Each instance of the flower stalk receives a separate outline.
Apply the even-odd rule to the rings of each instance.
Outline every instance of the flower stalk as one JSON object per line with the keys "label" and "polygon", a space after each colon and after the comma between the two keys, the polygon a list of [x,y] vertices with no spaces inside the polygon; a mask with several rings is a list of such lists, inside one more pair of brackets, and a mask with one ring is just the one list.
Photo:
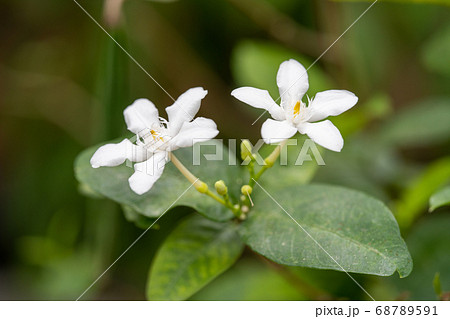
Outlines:
{"label": "flower stalk", "polygon": [[227,206],[224,200],[220,198],[220,197],[213,193],[208,189],[208,185],[190,172],[179,160],[171,151],[170,154],[170,159],[172,162],[188,181],[194,185],[194,186],[199,192],[209,196],[221,204]]}
{"label": "flower stalk", "polygon": [[[223,198],[221,198],[217,195],[210,191],[207,184],[191,173],[171,151],[170,154],[170,159],[175,166],[186,178],[189,182],[193,184],[197,191],[210,197],[231,210],[236,217],[240,217],[241,215],[240,206],[236,207],[230,200],[227,191],[223,191]],[[226,186],[224,184],[225,188],[227,190]]]}
{"label": "flower stalk", "polygon": [[248,185],[253,188],[255,184],[266,170],[274,165],[275,162],[278,158],[280,154],[281,150],[287,143],[287,139],[279,143],[269,156],[267,156],[264,160],[265,165],[261,168],[257,174],[253,176],[250,173],[250,179]]}

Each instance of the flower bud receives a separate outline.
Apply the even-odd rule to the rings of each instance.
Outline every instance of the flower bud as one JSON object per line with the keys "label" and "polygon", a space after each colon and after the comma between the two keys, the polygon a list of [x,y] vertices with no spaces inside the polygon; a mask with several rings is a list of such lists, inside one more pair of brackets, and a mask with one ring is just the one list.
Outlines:
{"label": "flower bud", "polygon": [[199,191],[201,193],[206,193],[208,190],[208,185],[205,183],[201,181],[199,181],[194,184],[196,185],[194,185],[198,192]]}
{"label": "flower bud", "polygon": [[215,183],[215,188],[218,194],[223,196],[227,194],[228,190],[228,189],[223,180],[220,180]]}
{"label": "flower bud", "polygon": [[241,150],[241,156],[242,160],[246,160],[249,156],[252,160],[253,156],[251,150],[252,152],[252,146],[249,140],[246,139],[242,141],[240,146]]}
{"label": "flower bud", "polygon": [[241,187],[241,192],[243,195],[247,195],[246,196],[251,194],[252,192],[252,187],[248,185],[245,185]]}

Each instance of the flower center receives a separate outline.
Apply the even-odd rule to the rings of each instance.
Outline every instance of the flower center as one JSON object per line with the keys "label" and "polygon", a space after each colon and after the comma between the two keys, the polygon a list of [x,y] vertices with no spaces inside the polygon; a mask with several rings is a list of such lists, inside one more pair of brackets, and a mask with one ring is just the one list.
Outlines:
{"label": "flower center", "polygon": [[163,119],[160,119],[160,123],[153,123],[151,127],[144,130],[138,134],[138,144],[143,146],[152,152],[159,150],[164,150],[168,147],[168,143],[171,138],[168,134],[167,121]]}
{"label": "flower center", "polygon": [[294,118],[296,117],[300,114],[301,106],[301,102],[299,101],[298,100],[294,107],[293,112],[294,110]]}
{"label": "flower center", "polygon": [[150,133],[154,141],[158,141],[159,140],[163,142],[164,142],[164,140],[161,133],[156,131],[152,129],[151,131],[150,129]]}

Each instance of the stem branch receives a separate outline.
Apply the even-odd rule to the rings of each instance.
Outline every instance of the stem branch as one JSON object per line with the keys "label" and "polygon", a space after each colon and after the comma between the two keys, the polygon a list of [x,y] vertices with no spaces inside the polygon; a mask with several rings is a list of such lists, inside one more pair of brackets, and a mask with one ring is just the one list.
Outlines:
{"label": "stem branch", "polygon": [[190,172],[178,159],[174,154],[170,152],[169,155],[172,162],[177,168],[186,178],[188,181],[192,183],[197,190],[201,193],[203,193],[209,196],[221,204],[227,207],[228,207],[224,200],[209,190],[207,184],[202,181]]}
{"label": "stem branch", "polygon": [[265,164],[254,177],[250,175],[250,179],[249,184],[252,188],[255,184],[255,183],[262,175],[268,168],[272,167],[279,156],[282,148],[286,145],[287,141],[288,140],[283,140],[272,152],[268,157],[264,160]]}

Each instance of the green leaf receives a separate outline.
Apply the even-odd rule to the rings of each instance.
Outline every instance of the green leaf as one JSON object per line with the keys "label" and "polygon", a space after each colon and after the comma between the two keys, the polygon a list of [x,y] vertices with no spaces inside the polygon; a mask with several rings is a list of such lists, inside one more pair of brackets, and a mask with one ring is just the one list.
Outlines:
{"label": "green leaf", "polygon": [[[320,167],[316,175],[312,181],[316,183],[324,183],[356,189],[375,197],[383,201],[389,200],[389,197],[382,185],[388,185],[401,178],[400,174],[405,165],[397,157],[395,153],[381,145],[374,140],[373,136],[369,134],[349,137],[346,141],[343,149],[340,153],[332,152],[328,152],[324,154],[324,160],[326,165]],[[369,149],[366,145],[370,145]],[[364,152],[360,151],[364,148]]]}
{"label": "green leaf", "polygon": [[263,263],[250,258],[241,258],[236,264],[208,285],[193,296],[190,300],[212,300],[231,301],[235,300],[244,301],[271,301],[278,300],[282,301],[291,300],[307,300],[306,296],[299,291],[292,282],[284,277],[278,272],[273,270]]}
{"label": "green leaf", "polygon": [[450,56],[450,25],[445,28],[434,33],[430,40],[425,43],[424,48],[422,52],[422,58],[423,62],[428,69],[442,75],[450,76],[450,64],[448,63],[448,59],[444,58]]}
{"label": "green leaf", "polygon": [[430,199],[430,207],[429,211],[431,212],[438,208],[445,206],[450,205],[450,186],[448,186],[433,194]]}
{"label": "green leaf", "polygon": [[404,108],[397,114],[392,117],[381,129],[381,137],[383,141],[401,146],[414,147],[434,145],[445,142],[450,141],[450,127],[448,119],[450,118],[450,98],[431,98]]}
{"label": "green leaf", "polygon": [[[168,209],[177,206],[188,206],[193,208],[203,215],[213,220],[224,221],[233,218],[233,214],[224,207],[205,195],[201,194],[192,187],[188,190],[190,184],[175,167],[172,163],[167,163],[162,176],[148,193],[141,195],[136,194],[129,188],[128,179],[133,173],[133,169],[124,165],[113,167],[92,168],[89,161],[93,154],[100,145],[87,149],[78,156],[75,162],[75,171],[77,179],[82,183],[89,186],[93,191],[126,206],[147,217],[158,217]],[[206,145],[201,145],[200,165],[193,165],[193,148],[186,148],[175,151],[175,155],[199,178],[209,184],[211,189],[215,181],[222,179],[229,185],[230,193],[238,194],[241,172],[241,166],[228,165],[228,158],[229,154],[227,148],[218,141],[211,141]],[[202,154],[214,154],[216,149],[223,147],[223,156],[221,160],[213,160],[207,161]]]}
{"label": "green leaf", "polygon": [[446,157],[429,164],[425,171],[417,177],[411,183],[402,194],[396,205],[396,217],[401,228],[408,228],[420,214],[425,212],[427,204],[432,194],[447,183],[450,179],[450,157]]}
{"label": "green leaf", "polygon": [[444,291],[450,290],[450,258],[448,258],[450,254],[450,249],[448,243],[448,234],[450,227],[450,217],[446,213],[441,215],[428,215],[428,217],[421,220],[411,231],[406,240],[412,256],[415,262],[413,274],[407,278],[400,280],[397,278],[389,278],[389,282],[393,283],[397,288],[399,294],[407,292],[410,300],[436,300],[436,296],[433,285],[433,279],[438,271],[440,274],[440,282]]}
{"label": "green leaf", "polygon": [[188,298],[234,264],[243,251],[244,245],[238,235],[236,224],[232,223],[219,223],[194,215],[183,221],[169,236],[158,251],[150,271],[147,289],[147,296],[149,300],[184,300]]}
{"label": "green leaf", "polygon": [[[144,229],[148,228],[155,222],[156,218],[150,218],[143,215],[135,211],[134,209],[127,205],[121,205],[122,210],[124,214],[125,219],[130,222],[134,223],[137,227]],[[157,224],[154,224],[152,228],[153,229],[158,229]]]}
{"label": "green leaf", "polygon": [[[391,275],[397,270],[402,278],[411,272],[412,262],[406,246],[400,235],[399,229],[394,217],[386,206],[381,202],[362,193],[344,188],[324,185],[305,185],[278,190],[269,195],[261,188],[255,187],[255,206],[248,218],[242,225],[241,232],[244,241],[254,250],[274,261],[281,264],[342,271],[342,267],[349,272],[372,274],[384,276]],[[288,214],[292,215],[293,221]]]}

